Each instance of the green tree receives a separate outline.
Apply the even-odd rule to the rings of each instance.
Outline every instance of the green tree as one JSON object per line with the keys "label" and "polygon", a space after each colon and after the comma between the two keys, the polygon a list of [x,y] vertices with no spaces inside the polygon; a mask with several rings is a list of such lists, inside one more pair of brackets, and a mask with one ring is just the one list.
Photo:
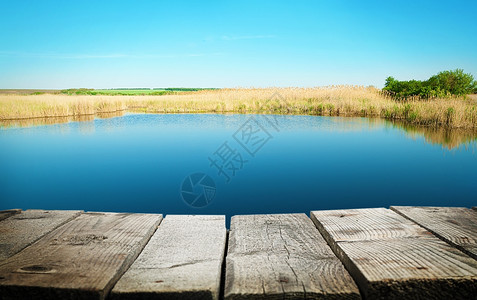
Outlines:
{"label": "green tree", "polygon": [[453,71],[445,71],[441,72],[436,75],[431,77],[428,81],[429,84],[434,90],[438,90],[446,92],[452,95],[456,95],[460,96],[469,94],[473,93],[477,85],[473,77],[470,73],[466,73],[461,69],[457,69]]}
{"label": "green tree", "polygon": [[391,92],[396,99],[405,99],[414,96],[418,96],[423,98],[438,97],[444,97],[453,95],[458,96],[462,96],[477,92],[477,83],[471,74],[466,73],[461,69],[457,69],[455,70],[441,72],[425,81],[412,80],[408,81],[399,81],[392,77],[387,77],[383,90]]}

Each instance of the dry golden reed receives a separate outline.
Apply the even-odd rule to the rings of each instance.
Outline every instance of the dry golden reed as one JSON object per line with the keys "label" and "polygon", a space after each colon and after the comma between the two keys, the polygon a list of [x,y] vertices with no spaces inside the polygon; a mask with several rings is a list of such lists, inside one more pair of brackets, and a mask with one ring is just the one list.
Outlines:
{"label": "dry golden reed", "polygon": [[414,100],[403,102],[398,102],[385,95],[378,89],[370,87],[352,86],[331,86],[315,88],[248,88],[209,90],[194,92],[188,92],[172,95],[150,96],[115,96],[46,94],[42,95],[0,95],[0,120],[30,118],[75,116],[122,111],[132,111],[154,113],[198,113],[202,112],[221,113],[231,112],[242,113],[304,114],[311,115],[346,116],[380,117],[392,120],[403,120],[410,124],[438,127],[477,129],[477,106],[476,101],[462,98],[448,99]]}

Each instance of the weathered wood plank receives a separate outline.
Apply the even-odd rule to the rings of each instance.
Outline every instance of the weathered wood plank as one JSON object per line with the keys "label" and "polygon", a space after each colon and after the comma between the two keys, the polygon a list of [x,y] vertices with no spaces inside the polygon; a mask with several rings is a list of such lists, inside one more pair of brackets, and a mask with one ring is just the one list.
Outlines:
{"label": "weathered wood plank", "polygon": [[162,299],[218,299],[220,287],[221,271],[225,251],[226,237],[225,216],[207,216],[167,215],[139,257],[113,288],[111,295],[112,299],[129,299],[133,298]]}
{"label": "weathered wood plank", "polygon": [[0,293],[3,299],[16,299],[20,298],[41,299],[59,299],[63,298],[86,299],[104,299],[108,292],[126,269],[130,266],[155,230],[162,219],[162,215],[110,213],[83,213],[78,217],[56,229],[22,251],[0,263]]}
{"label": "weathered wood plank", "polygon": [[342,264],[332,251],[308,217],[303,214],[283,214],[281,215],[245,215],[232,217],[226,266],[225,299],[329,299],[360,299],[359,291],[355,283]]}
{"label": "weathered wood plank", "polygon": [[477,211],[471,210],[467,208],[453,207],[416,207],[392,206],[391,209],[399,214],[423,227],[433,233],[438,237],[461,250],[475,259],[477,259]]}
{"label": "weathered wood plank", "polygon": [[20,213],[16,213],[10,217],[0,222],[0,261],[1,261],[10,257],[36,241],[46,234],[62,225],[80,215],[81,211],[57,211],[35,210],[27,210]]}
{"label": "weathered wood plank", "polygon": [[0,221],[1,221],[13,215],[21,213],[21,209],[8,209],[10,210],[6,210],[0,211]]}
{"label": "weathered wood plank", "polygon": [[359,209],[324,211],[315,211],[311,213],[312,218],[318,228],[337,255],[343,262],[359,286],[361,291],[366,299],[477,299],[477,262],[460,251],[439,239],[430,232],[390,210],[382,208],[374,209]]}

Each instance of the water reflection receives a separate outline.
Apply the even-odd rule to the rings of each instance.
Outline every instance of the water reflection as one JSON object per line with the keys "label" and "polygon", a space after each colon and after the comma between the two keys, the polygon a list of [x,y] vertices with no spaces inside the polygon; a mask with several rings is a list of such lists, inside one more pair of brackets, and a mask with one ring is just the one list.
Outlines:
{"label": "water reflection", "polygon": [[73,121],[73,117],[49,117],[47,118],[32,118],[24,119],[4,120],[0,120],[0,128],[5,129],[12,128],[25,127],[29,127],[45,125],[62,124],[67,123]]}
{"label": "water reflection", "polygon": [[[477,141],[477,130],[437,128],[411,125],[400,121],[389,121],[379,118],[357,118],[333,117],[318,126],[311,126],[316,125],[314,120],[308,116],[300,116],[281,115],[273,117],[281,119],[284,129],[292,130],[307,127],[322,131],[347,132],[376,130],[383,127],[388,128],[395,128],[403,131],[405,135],[413,139],[417,139],[423,137],[426,143],[440,145],[445,149],[451,150],[464,146],[468,146]],[[42,126],[43,125],[66,124],[72,122],[78,122],[79,131],[83,134],[93,134],[95,131],[94,119],[105,119],[101,126],[109,130],[123,126],[122,122],[117,120],[106,120],[122,116],[142,113],[124,113],[124,111],[116,111],[118,112],[102,113],[94,115],[89,115],[62,117],[36,118],[13,120],[4,120],[0,121],[0,129]],[[223,124],[226,128],[236,125],[235,114],[223,114],[229,116],[230,118],[225,119]],[[68,131],[68,126],[60,126],[63,131]],[[158,125],[161,125],[160,119]]]}
{"label": "water reflection", "polygon": [[461,129],[435,128],[431,127],[415,126],[411,125],[401,122],[387,122],[387,124],[390,124],[393,128],[397,128],[405,132],[406,135],[414,139],[424,137],[426,143],[431,144],[441,145],[445,149],[451,150],[458,148],[462,146],[469,146],[473,144],[477,141],[477,131]]}
{"label": "water reflection", "polygon": [[[0,120],[0,129],[16,128],[27,127],[42,126],[46,125],[63,124],[71,122],[91,122],[96,119],[105,119],[123,116],[125,112],[121,111],[106,113],[99,113],[95,115],[82,115],[78,116],[56,117],[34,118],[19,119],[9,120]],[[91,130],[88,125],[83,127],[87,131]],[[84,123],[79,126],[85,125]]]}

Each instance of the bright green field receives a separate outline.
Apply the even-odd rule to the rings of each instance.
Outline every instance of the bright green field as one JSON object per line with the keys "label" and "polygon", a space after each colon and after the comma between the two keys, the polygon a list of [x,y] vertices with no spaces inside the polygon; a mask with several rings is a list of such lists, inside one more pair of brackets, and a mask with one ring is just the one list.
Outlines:
{"label": "bright green field", "polygon": [[167,95],[174,94],[186,91],[193,92],[191,91],[209,90],[213,90],[213,88],[166,88],[162,89],[153,89],[155,90],[147,89],[102,89],[104,90],[98,89],[99,90],[93,89],[71,89],[63,90],[60,92],[64,94],[75,95]]}
{"label": "bright green field", "polygon": [[89,91],[88,94],[105,95],[160,95],[169,94],[170,92],[163,90],[152,90],[149,89],[145,90],[97,90]]}

